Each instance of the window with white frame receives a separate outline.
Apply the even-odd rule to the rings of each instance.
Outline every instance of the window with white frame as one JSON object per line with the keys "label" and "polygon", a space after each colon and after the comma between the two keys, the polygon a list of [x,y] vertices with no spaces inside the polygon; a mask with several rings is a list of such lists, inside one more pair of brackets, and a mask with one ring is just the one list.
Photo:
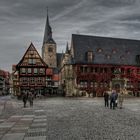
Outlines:
{"label": "window with white frame", "polygon": [[90,87],[94,87],[94,82],[90,82]]}
{"label": "window with white frame", "polygon": [[40,77],[38,77],[38,83],[42,83],[42,78]]}
{"label": "window with white frame", "polygon": [[80,81],[80,87],[83,88],[87,87],[87,81]]}
{"label": "window with white frame", "polygon": [[21,74],[25,74],[26,73],[26,69],[25,68],[21,68]]}
{"label": "window with white frame", "polygon": [[37,74],[38,73],[38,69],[36,68],[34,68],[34,74]]}
{"label": "window with white frame", "polygon": [[24,77],[23,76],[20,80],[21,83],[23,84],[27,84],[28,80],[28,78]]}
{"label": "window with white frame", "polygon": [[30,83],[33,84],[35,83],[35,81],[34,77],[31,77],[30,79]]}
{"label": "window with white frame", "polygon": [[32,58],[31,57],[28,61],[29,65],[30,63],[31,65],[36,63],[36,60]]}
{"label": "window with white frame", "polygon": [[44,74],[44,69],[42,68],[40,68],[40,74]]}
{"label": "window with white frame", "polygon": [[31,68],[28,68],[28,74],[31,74],[32,72]]}

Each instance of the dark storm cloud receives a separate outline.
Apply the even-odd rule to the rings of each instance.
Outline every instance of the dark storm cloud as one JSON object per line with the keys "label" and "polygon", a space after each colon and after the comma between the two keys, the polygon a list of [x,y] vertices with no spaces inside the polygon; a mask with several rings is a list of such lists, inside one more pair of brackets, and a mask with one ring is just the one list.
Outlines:
{"label": "dark storm cloud", "polygon": [[140,4],[139,0],[58,0],[1,0],[0,3],[0,67],[5,69],[10,70],[12,64],[17,64],[25,52],[31,42],[33,42],[40,53],[41,54],[42,43],[44,32],[46,16],[46,7],[49,7],[49,11],[50,23],[52,27],[53,31],[53,38],[57,43],[57,47],[59,52],[65,51],[66,42],[71,40],[71,34],[73,33],[88,34],[92,35],[109,36],[127,38],[140,39],[140,10],[139,8]]}

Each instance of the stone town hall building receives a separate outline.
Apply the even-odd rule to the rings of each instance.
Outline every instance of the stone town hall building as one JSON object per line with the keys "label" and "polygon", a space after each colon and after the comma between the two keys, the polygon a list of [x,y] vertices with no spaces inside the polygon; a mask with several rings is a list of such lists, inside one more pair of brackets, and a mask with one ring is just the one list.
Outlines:
{"label": "stone town hall building", "polygon": [[[57,45],[52,36],[52,30],[49,22],[49,18],[47,14],[47,17],[44,35],[42,50],[42,60],[39,61],[43,63],[44,68],[47,69],[44,75],[47,83],[45,92],[50,92],[55,91],[56,93],[60,90],[63,90],[66,96],[81,96],[87,94],[91,94],[94,96],[102,96],[105,90],[110,90],[114,89],[118,90],[122,90],[126,93],[140,93],[140,41],[138,40],[124,39],[108,37],[94,36],[84,35],[72,34],[71,44],[69,48],[68,44],[67,44],[65,53],[57,53]],[[53,75],[55,75],[58,82],[57,84],[52,86],[52,82],[55,83],[52,78]],[[48,68],[45,67],[45,63],[46,64]]]}
{"label": "stone town hall building", "polygon": [[61,64],[61,81],[63,86],[64,84],[65,90],[67,95],[81,95],[85,92],[90,94],[91,92],[93,96],[102,96],[105,90],[110,90],[114,89],[118,90],[122,89],[125,93],[134,94],[139,94],[140,88],[140,41],[138,40],[123,39],[107,37],[94,36],[82,35],[73,34],[72,36],[70,49],[63,55],[62,61],[66,60],[62,66]]}

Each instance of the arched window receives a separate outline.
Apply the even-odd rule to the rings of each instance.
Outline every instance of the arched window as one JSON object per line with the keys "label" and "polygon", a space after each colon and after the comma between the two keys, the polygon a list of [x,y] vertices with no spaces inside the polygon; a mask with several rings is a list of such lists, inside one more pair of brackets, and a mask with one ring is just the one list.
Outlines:
{"label": "arched window", "polygon": [[116,48],[115,50],[114,48],[112,51],[113,54],[116,54],[117,52]]}

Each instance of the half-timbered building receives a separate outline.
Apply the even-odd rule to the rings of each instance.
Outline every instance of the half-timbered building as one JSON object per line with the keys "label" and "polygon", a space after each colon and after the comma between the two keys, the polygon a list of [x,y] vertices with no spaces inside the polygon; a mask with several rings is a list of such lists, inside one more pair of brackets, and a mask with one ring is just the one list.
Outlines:
{"label": "half-timbered building", "polygon": [[12,69],[11,80],[12,84],[11,89],[11,93],[16,96],[20,96],[20,92],[19,81],[19,74],[17,70],[16,69],[16,65],[12,65]]}
{"label": "half-timbered building", "polygon": [[8,95],[10,91],[10,73],[7,71],[0,69],[0,95]]}
{"label": "half-timbered building", "polygon": [[20,61],[17,65],[16,67],[18,71],[19,75],[19,81],[20,93],[31,91],[32,92],[35,94],[44,94],[45,89],[46,85],[46,73],[47,65],[43,60],[36,49],[34,45],[31,43],[29,47]]}

